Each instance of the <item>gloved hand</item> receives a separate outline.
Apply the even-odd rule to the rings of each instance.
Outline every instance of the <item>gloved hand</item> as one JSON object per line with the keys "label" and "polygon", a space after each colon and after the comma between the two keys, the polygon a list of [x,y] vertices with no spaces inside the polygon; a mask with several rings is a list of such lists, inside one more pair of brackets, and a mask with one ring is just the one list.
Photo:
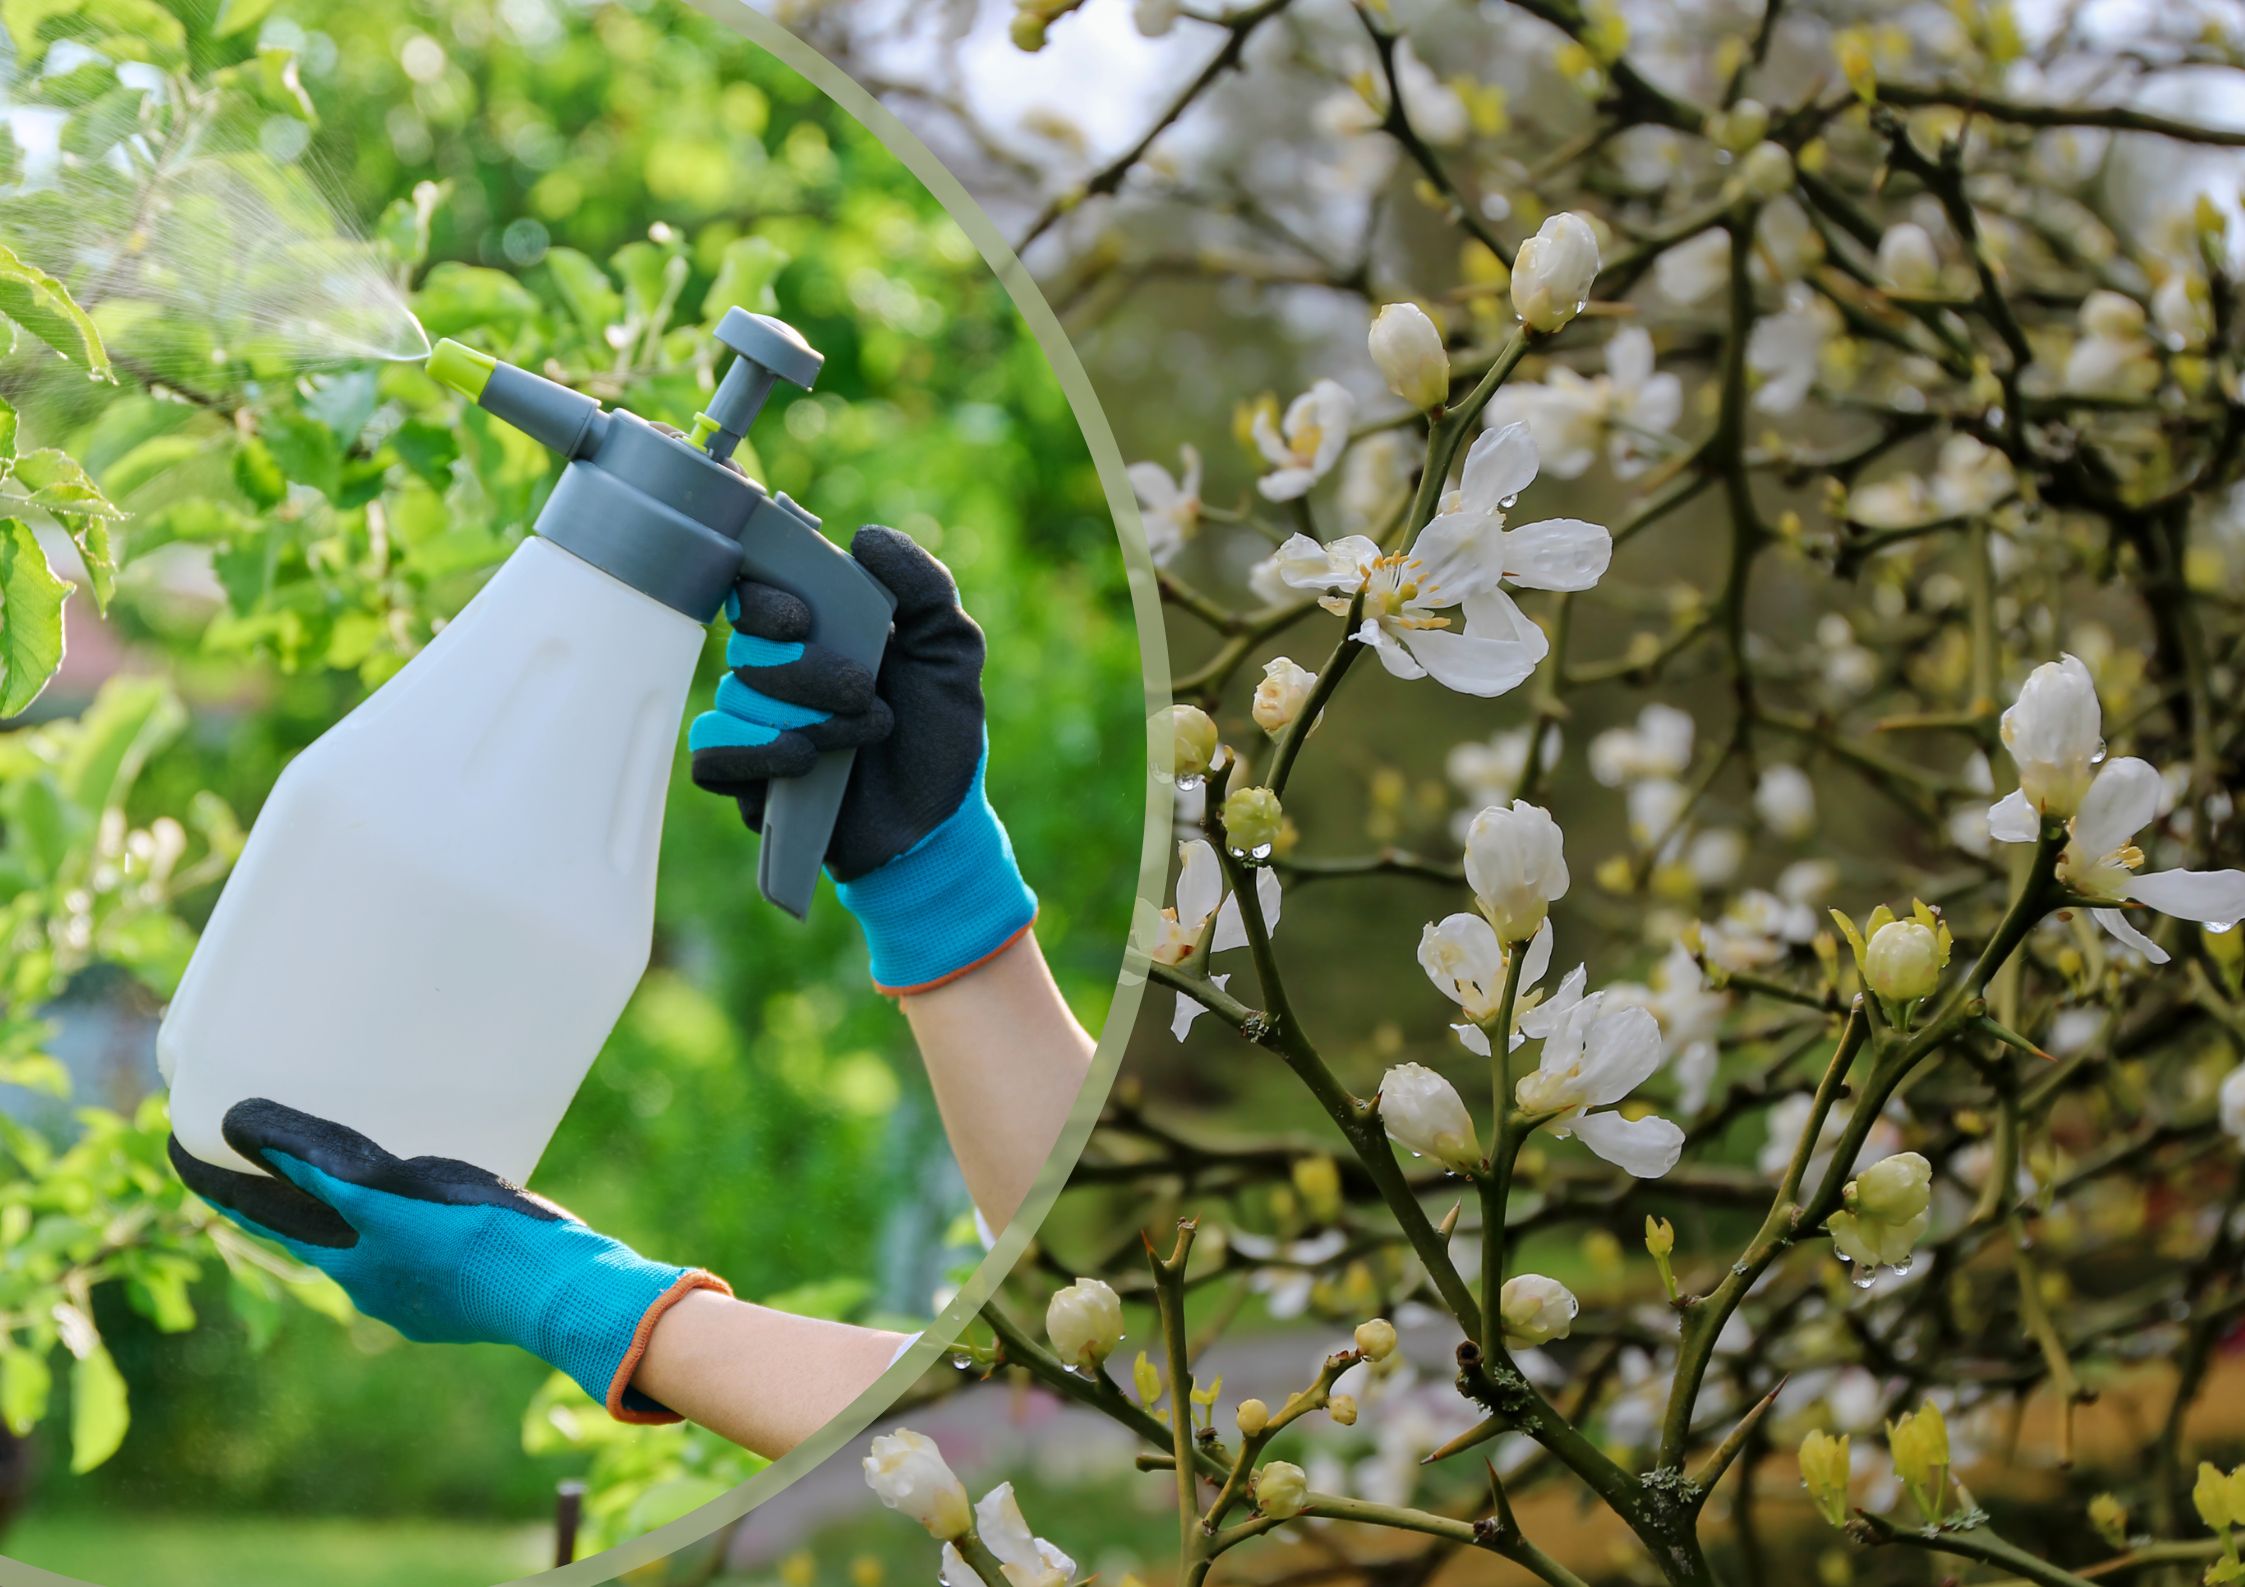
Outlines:
{"label": "gloved hand", "polygon": [[1011,944],[1034,920],[1037,900],[1022,878],[1005,831],[983,791],[987,747],[981,679],[985,650],[982,632],[961,607],[955,583],[943,564],[899,531],[870,525],[857,531],[850,553],[897,598],[892,635],[876,681],[862,668],[809,641],[812,613],[797,597],[745,580],[727,605],[735,627],[714,709],[696,718],[689,731],[693,778],[700,787],[736,798],[746,824],[759,831],[770,779],[807,773],[822,749],[854,745],[858,751],[825,862],[841,900],[866,931],[875,983],[888,993],[921,992],[975,968]]}
{"label": "gloved hand", "polygon": [[232,1221],[334,1278],[361,1311],[423,1342],[495,1342],[515,1345],[566,1373],[621,1422],[678,1422],[679,1416],[629,1387],[658,1319],[672,1303],[698,1289],[732,1292],[713,1274],[648,1261],[547,1201],[467,1163],[433,1156],[402,1160],[347,1127],[265,1099],[250,1099],[230,1107],[220,1126],[229,1147],[278,1177],[246,1174],[204,1163],[171,1138],[170,1158],[183,1183]]}

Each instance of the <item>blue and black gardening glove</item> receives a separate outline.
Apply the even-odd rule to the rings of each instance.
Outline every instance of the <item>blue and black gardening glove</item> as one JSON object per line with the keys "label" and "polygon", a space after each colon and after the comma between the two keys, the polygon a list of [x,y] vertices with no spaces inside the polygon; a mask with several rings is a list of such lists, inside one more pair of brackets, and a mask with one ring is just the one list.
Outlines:
{"label": "blue and black gardening glove", "polygon": [[852,746],[858,751],[825,862],[842,902],[866,932],[875,984],[892,995],[928,990],[985,963],[1027,931],[1037,907],[983,786],[987,747],[981,677],[985,652],[983,633],[962,608],[953,578],[941,562],[897,530],[869,525],[856,534],[850,553],[896,597],[892,635],[877,676],[808,640],[812,613],[796,596],[744,580],[727,604],[735,628],[714,709],[695,718],[689,733],[693,777],[699,787],[735,798],[749,827],[760,831],[770,781],[807,773],[822,750]]}
{"label": "blue and black gardening glove", "polygon": [[230,1107],[221,1124],[228,1146],[277,1177],[241,1173],[202,1162],[171,1138],[170,1157],[183,1183],[231,1220],[336,1280],[361,1312],[389,1324],[412,1341],[513,1344],[567,1374],[620,1421],[674,1423],[679,1416],[629,1386],[657,1322],[667,1307],[695,1289],[732,1293],[724,1281],[705,1271],[652,1262],[593,1230],[557,1206],[471,1164],[435,1156],[403,1160],[349,1128],[263,1098]]}

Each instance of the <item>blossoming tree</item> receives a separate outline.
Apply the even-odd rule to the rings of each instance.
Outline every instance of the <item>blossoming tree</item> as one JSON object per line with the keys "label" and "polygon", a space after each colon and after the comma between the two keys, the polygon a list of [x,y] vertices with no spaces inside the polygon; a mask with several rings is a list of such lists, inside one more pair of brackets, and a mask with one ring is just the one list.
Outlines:
{"label": "blossoming tree", "polygon": [[[2237,826],[2241,446],[2234,195],[2190,174],[2245,135],[2171,112],[2193,79],[2235,88],[2236,20],[2178,5],[2118,41],[2084,18],[1966,0],[1899,21],[1843,3],[1668,10],[1560,0],[1413,9],[1274,0],[1198,10],[1138,0],[1140,29],[1209,43],[1143,140],[1023,205],[1027,255],[1127,386],[1130,359],[1109,326],[1156,280],[1315,291],[1355,326],[1286,397],[1239,391],[1238,446],[1122,417],[1138,489],[1172,622],[1178,704],[1154,723],[1181,827],[1174,903],[1142,909],[1138,945],[1162,998],[1071,1200],[1143,1224],[1142,1243],[1067,1214],[967,1351],[983,1374],[1025,1375],[1128,1429],[1173,1487],[1177,1575],[1194,1584],[1318,1523],[1322,1554],[1404,1581],[1477,1550],[1554,1584],[1803,1580],[1764,1511],[1790,1493],[1863,1546],[2048,1585],[2152,1568],[2232,1582],[2245,1499],[2191,1419],[2245,1310],[2236,1152],[2245,1132]],[[932,1445],[870,1458],[867,1478],[988,1581],[1053,1587],[1076,1570],[1003,1493],[974,1508]],[[1281,1404],[1225,1400],[1205,1356],[1245,1308],[1332,1325],[1338,1343]],[[1158,1103],[1175,1039],[1205,1074],[1285,1072],[1323,1132],[1225,1130]],[[2005,1499],[2005,1469],[2073,1470],[2083,1407],[2108,1390],[2138,1412],[2121,1455],[2055,1513]],[[1536,1537],[1525,1498],[1557,1487],[1611,1514],[1627,1566]],[[1380,980],[1370,926],[1413,899],[1424,988]],[[1034,51],[1108,0],[1023,0],[1013,37]],[[1422,790],[1435,767],[1463,797],[1436,839]],[[1959,1478],[1976,1460],[1999,1477],[1984,1507]]]}

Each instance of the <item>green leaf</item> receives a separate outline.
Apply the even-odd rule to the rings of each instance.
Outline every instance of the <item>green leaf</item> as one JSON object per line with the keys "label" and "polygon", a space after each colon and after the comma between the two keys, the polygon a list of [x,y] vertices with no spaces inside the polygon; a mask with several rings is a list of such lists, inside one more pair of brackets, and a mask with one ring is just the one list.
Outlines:
{"label": "green leaf", "polygon": [[27,503],[48,513],[69,532],[85,563],[98,610],[105,611],[114,589],[116,562],[110,531],[111,522],[124,516],[96,486],[76,459],[58,449],[44,448],[21,455],[14,466],[14,480],[28,490]]}
{"label": "green leaf", "polygon": [[167,912],[153,911],[130,916],[104,936],[101,944],[104,955],[134,975],[160,999],[169,999],[177,990],[195,945],[195,935],[182,921]]}
{"label": "green leaf", "polygon": [[12,404],[0,397],[0,475],[4,475],[13,465],[16,455],[18,428],[18,414]]}
{"label": "green leaf", "polygon": [[245,496],[260,510],[268,511],[278,506],[286,495],[287,479],[271,448],[258,435],[246,435],[238,441],[233,464],[234,480]]}
{"label": "green leaf", "polygon": [[12,250],[0,244],[0,312],[67,359],[82,366],[98,379],[115,380],[99,330],[59,281],[41,269],[20,259]]}
{"label": "green leaf", "polygon": [[276,0],[221,0],[213,25],[213,36],[222,38],[254,28],[270,11]]}
{"label": "green leaf", "polygon": [[14,1086],[49,1096],[68,1097],[71,1087],[68,1072],[52,1054],[38,1052],[9,1056],[0,1053],[0,1085]]}
{"label": "green leaf", "polygon": [[702,306],[705,320],[713,325],[730,307],[739,306],[757,313],[773,313],[778,306],[773,284],[789,258],[777,245],[762,237],[744,237],[727,244],[714,280]]}
{"label": "green leaf", "polygon": [[549,249],[544,259],[559,293],[587,342],[605,350],[607,330],[623,318],[623,298],[593,259],[570,247],[556,246]]}
{"label": "green leaf", "polygon": [[260,432],[272,458],[288,480],[311,486],[332,501],[340,488],[342,455],[335,433],[322,423],[299,413],[283,413],[267,418]]}
{"label": "green leaf", "polygon": [[430,337],[456,336],[474,331],[487,342],[508,340],[538,312],[535,298],[511,275],[498,270],[444,260],[430,269],[413,305]]}
{"label": "green leaf", "polygon": [[37,697],[61,663],[64,650],[63,606],[71,587],[55,574],[30,527],[20,519],[0,519],[0,719],[21,713]]}
{"label": "green leaf", "polygon": [[0,1420],[17,1437],[27,1436],[45,1415],[50,1395],[52,1376],[45,1350],[11,1347],[0,1353]]}
{"label": "green leaf", "polygon": [[68,154],[89,162],[98,160],[139,129],[144,91],[120,84],[69,114],[60,136],[61,148]]}
{"label": "green leaf", "polygon": [[71,1381],[71,1469],[74,1474],[86,1473],[107,1461],[121,1445],[130,1421],[126,1386],[104,1344],[97,1337],[88,1342],[84,1353],[74,1360]]}
{"label": "green leaf", "polygon": [[91,704],[83,712],[59,770],[64,791],[79,809],[96,818],[110,807],[122,805],[131,786],[150,757],[179,734],[186,724],[187,714],[168,680],[158,677],[123,675],[105,681]]}

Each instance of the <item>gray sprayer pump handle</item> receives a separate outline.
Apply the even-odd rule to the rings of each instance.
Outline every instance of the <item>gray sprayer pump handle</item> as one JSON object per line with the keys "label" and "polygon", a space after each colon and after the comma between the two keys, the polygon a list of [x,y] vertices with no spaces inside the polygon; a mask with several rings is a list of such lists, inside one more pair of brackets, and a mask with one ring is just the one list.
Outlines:
{"label": "gray sprayer pump handle", "polygon": [[[824,360],[790,325],[735,307],[723,315],[715,338],[737,355],[689,435],[669,434],[620,409],[603,411],[596,400],[446,339],[433,350],[427,372],[569,460],[534,527],[541,536],[700,623],[714,619],[735,584],[744,577],[784,588],[811,607],[813,639],[878,673],[895,600],[853,557],[819,533],[817,519],[783,495],[770,495],[729,460],[777,382],[809,388]],[[759,862],[759,885],[766,898],[799,918],[807,913],[856,752],[824,752],[808,776],[774,781],[768,793]]]}

